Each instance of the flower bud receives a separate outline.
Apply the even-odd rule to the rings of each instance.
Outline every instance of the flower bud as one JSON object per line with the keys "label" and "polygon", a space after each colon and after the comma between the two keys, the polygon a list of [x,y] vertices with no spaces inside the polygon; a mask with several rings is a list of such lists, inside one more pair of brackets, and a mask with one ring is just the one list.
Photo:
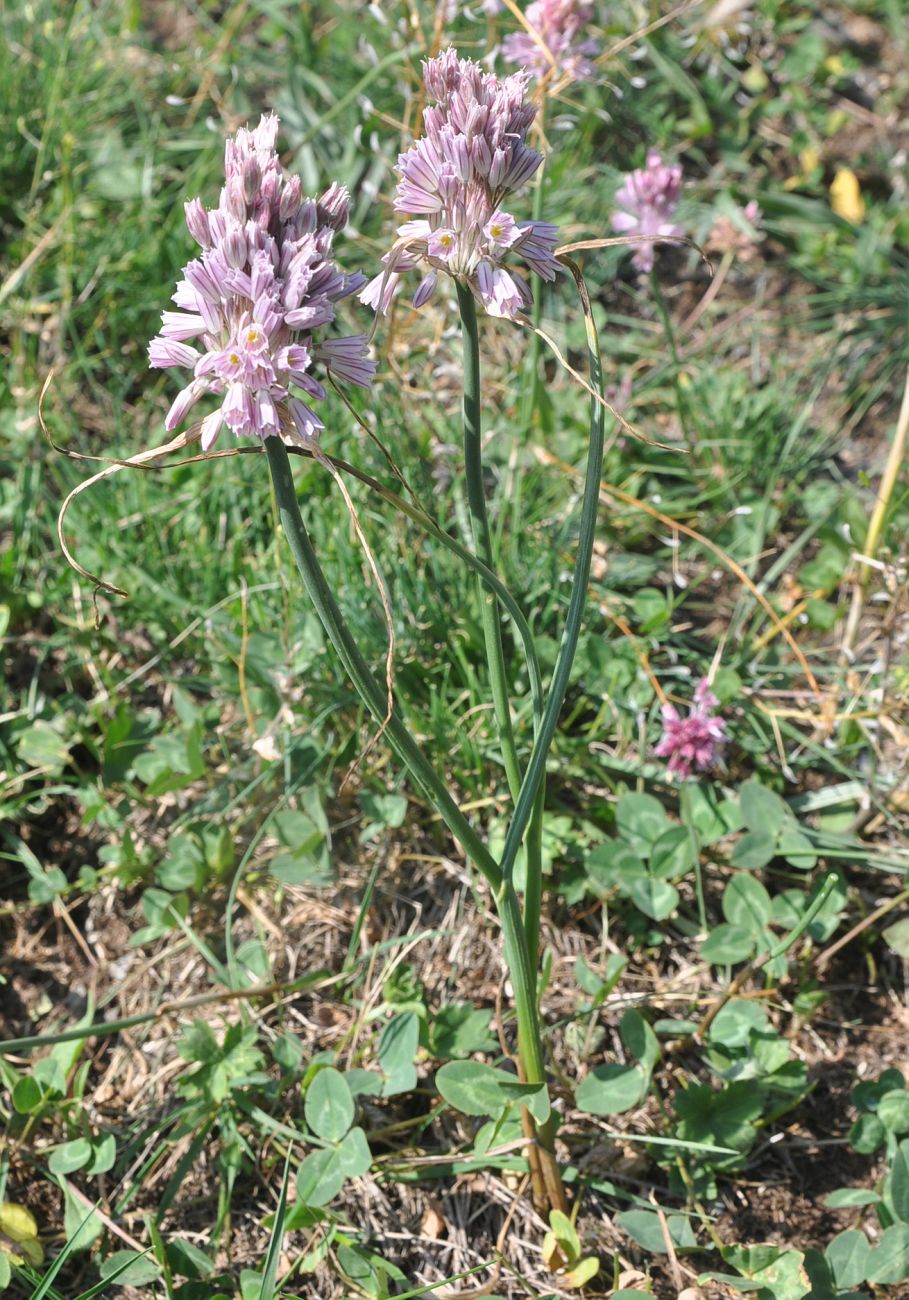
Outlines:
{"label": "flower bud", "polygon": [[206,248],[210,246],[211,240],[208,217],[200,199],[195,198],[184,204],[187,228],[192,237],[201,247]]}
{"label": "flower bud", "polygon": [[234,175],[227,182],[222,194],[222,205],[227,213],[240,223],[244,223],[247,218],[247,206],[242,181]]}
{"label": "flower bud", "polygon": [[243,268],[247,260],[247,244],[245,234],[239,226],[234,226],[226,235],[220,246],[224,257],[228,265],[234,269],[239,270]]}
{"label": "flower bud", "polygon": [[330,226],[334,231],[339,231],[346,225],[349,214],[349,194],[346,187],[334,182],[318,201],[317,212],[319,224]]}
{"label": "flower bud", "polygon": [[292,176],[283,187],[279,203],[279,214],[282,221],[288,221],[296,214],[300,207],[301,201],[301,182],[299,176]]}
{"label": "flower bud", "polygon": [[261,170],[255,158],[249,158],[244,162],[242,176],[243,194],[247,203],[252,204],[258,192],[262,177]]}

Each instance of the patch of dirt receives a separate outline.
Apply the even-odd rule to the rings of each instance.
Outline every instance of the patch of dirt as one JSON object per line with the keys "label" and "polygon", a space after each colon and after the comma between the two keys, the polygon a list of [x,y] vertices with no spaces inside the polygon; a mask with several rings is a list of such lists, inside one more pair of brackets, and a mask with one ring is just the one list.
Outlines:
{"label": "patch of dirt", "polygon": [[[443,855],[421,827],[410,823],[384,842],[365,847],[336,835],[339,878],[331,893],[287,889],[282,899],[268,883],[256,885],[256,860],[238,894],[235,941],[259,937],[269,951],[274,979],[291,981],[306,971],[343,969],[371,860],[380,854],[384,865],[363,930],[364,980],[348,991],[342,984],[248,1003],[264,1047],[282,1029],[298,1039],[306,1060],[319,1050],[337,1050],[342,1068],[374,1064],[375,1026],[367,1017],[380,1005],[390,976],[405,962],[413,965],[431,1010],[456,998],[494,1011],[504,985],[497,926],[479,901],[463,863]],[[823,978],[830,997],[808,1024],[789,1031],[815,1087],[801,1105],[769,1128],[744,1172],[722,1179],[716,1229],[727,1242],[761,1241],[821,1248],[855,1217],[823,1207],[823,1196],[838,1186],[869,1186],[880,1173],[878,1161],[850,1153],[845,1141],[853,1115],[849,1093],[858,1077],[872,1078],[889,1065],[907,1067],[905,1011],[887,983],[901,978],[876,943],[879,980],[870,987],[863,945],[855,941],[833,959]],[[540,1255],[543,1230],[519,1176],[489,1171],[437,1178],[423,1161],[465,1148],[477,1124],[447,1112],[424,1130],[403,1128],[375,1141],[380,1170],[391,1161],[411,1161],[414,1183],[380,1173],[348,1184],[335,1207],[344,1222],[369,1231],[368,1245],[398,1265],[413,1285],[428,1284],[503,1256],[500,1274],[483,1271],[464,1288],[494,1280],[498,1295],[524,1296],[523,1282],[560,1294]],[[184,1003],[214,987],[206,960],[177,932],[143,949],[128,946],[138,924],[137,895],[111,885],[98,890],[71,916],[79,935],[41,908],[5,918],[7,978],[14,958],[21,964],[0,995],[6,1037],[77,1020],[89,987],[99,994],[105,1019],[151,1012],[164,1000]],[[571,1107],[572,1082],[593,1063],[624,1058],[617,1023],[630,1004],[664,1015],[703,1015],[717,989],[684,939],[637,958],[595,1022],[596,1042],[580,1047],[566,1029],[580,998],[572,972],[579,953],[596,968],[623,937],[615,932],[604,951],[600,913],[578,908],[556,910],[545,929],[554,965],[544,1004],[553,1057],[565,1077],[555,1091],[564,1114],[562,1155],[646,1200],[652,1190],[666,1207],[681,1206],[639,1144],[614,1142]],[[136,1145],[130,1177],[158,1150],[117,1227],[144,1241],[143,1215],[156,1209],[192,1138],[171,1129],[180,1062],[175,1050],[178,1026],[203,1017],[217,1029],[239,1018],[237,1006],[222,1002],[181,1010],[87,1046],[86,1119],[96,1131],[116,1129]],[[263,1221],[275,1208],[282,1154],[274,1139],[259,1134],[255,1162],[234,1186],[230,1236],[218,1247],[217,1265],[233,1274],[261,1264],[269,1237]],[[586,1192],[578,1225],[611,1280],[614,1257],[627,1286],[641,1285],[646,1265],[657,1300],[675,1300],[679,1288],[669,1260],[645,1256],[613,1223],[625,1201]],[[214,1126],[165,1218],[166,1232],[205,1247],[216,1215],[221,1137]],[[61,1243],[59,1193],[37,1174],[49,1143],[63,1136],[44,1124],[33,1148],[14,1146],[7,1197],[32,1207],[53,1250]],[[432,1063],[423,1061],[419,1092],[363,1106],[362,1121],[370,1132],[428,1113]],[[194,929],[222,957],[224,899],[217,894],[200,901],[193,913]],[[700,1078],[698,1054],[685,1051],[663,1057],[656,1084],[669,1097],[679,1070]],[[325,1261],[299,1291],[331,1300],[346,1293],[336,1269]],[[644,1107],[612,1123],[633,1135],[660,1128],[659,1110],[652,1096]],[[686,1285],[717,1260],[705,1253],[677,1261]],[[285,1245],[287,1263],[314,1247],[313,1230],[291,1233]],[[282,1096],[275,1115],[293,1125],[301,1108],[298,1088]],[[783,985],[769,1005],[780,1029],[793,1025]],[[109,1215],[127,1185],[107,1179],[100,1208]],[[96,1196],[97,1185],[75,1174],[73,1184]],[[331,819],[341,824],[352,815],[345,804]],[[707,878],[711,898],[718,894],[712,868]]]}

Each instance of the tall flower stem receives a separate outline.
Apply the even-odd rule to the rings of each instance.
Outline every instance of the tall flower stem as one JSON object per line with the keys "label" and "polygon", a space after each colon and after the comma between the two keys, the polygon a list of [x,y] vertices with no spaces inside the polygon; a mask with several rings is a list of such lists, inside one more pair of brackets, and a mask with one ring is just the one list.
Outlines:
{"label": "tall flower stem", "polygon": [[590,436],[574,575],[568,613],[543,717],[505,841],[500,867],[504,879],[508,880],[533,811],[540,785],[545,775],[546,763],[564,700],[579,639],[587,596],[596,526],[604,449],[604,399],[598,337],[587,290],[580,271],[568,258],[562,258],[575,279],[585,316],[591,384],[595,395],[591,395]]}
{"label": "tall flower stem", "polygon": [[[458,281],[457,288],[461,316],[464,359],[464,424],[465,476],[473,540],[478,556],[488,568],[494,569],[494,556],[486,506],[482,459],[481,414],[481,386],[478,327],[475,302],[469,289]],[[483,627],[496,721],[512,798],[517,799],[521,786],[521,774],[515,746],[506,679],[499,612],[494,592],[480,579]],[[535,994],[542,891],[542,835],[545,792],[541,781],[528,830],[526,846],[526,877],[524,895],[524,924]]]}
{"label": "tall flower stem", "polygon": [[[480,364],[478,323],[474,298],[466,284],[456,281],[462,328],[464,379],[463,413],[465,480],[474,547],[479,558],[492,570],[495,566],[486,502],[482,457]],[[495,716],[511,798],[516,799],[521,786],[521,774],[515,746],[504,658],[498,603],[494,591],[480,581],[481,615]]]}
{"label": "tall flower stem", "polygon": [[[526,1083],[545,1084],[545,1066],[536,992],[536,944],[529,948],[520,903],[513,883],[513,861],[494,896],[503,931],[505,960],[512,982],[517,1021],[519,1069]],[[479,557],[490,569],[495,565],[485,498],[482,458],[479,338],[475,302],[468,286],[456,282],[461,317],[464,361],[464,437],[466,490],[474,544]],[[512,797],[517,799],[521,786],[521,775],[514,740],[506,678],[498,602],[492,588],[480,578],[484,637],[498,731]],[[552,1208],[566,1209],[565,1195],[553,1154],[555,1126],[551,1117],[536,1129],[538,1148],[532,1159],[538,1162],[546,1198]],[[541,864],[527,861],[527,886],[536,901],[536,925],[538,930],[540,881],[530,881]]]}
{"label": "tall flower stem", "polygon": [[[382,724],[387,711],[386,692],[373,675],[349,631],[316,556],[301,516],[286,448],[279,437],[269,437],[264,444],[274,487],[280,520],[304,584],[323,625],[358,693],[374,717]],[[501,887],[502,875],[496,862],[449,793],[444,782],[435,771],[398,715],[393,712],[387,723],[386,732],[391,746],[438,811],[452,833],[495,891]]]}
{"label": "tall flower stem", "polygon": [[[518,1060],[521,1078],[529,1084],[546,1084],[546,1075],[536,991],[536,973],[527,946],[519,901],[511,879],[505,878],[495,896],[496,904],[503,931],[505,961],[513,986],[518,1035]],[[525,1130],[536,1136],[537,1148],[530,1156],[532,1168],[538,1166],[549,1208],[567,1211],[567,1201],[554,1154],[555,1122],[551,1114],[543,1124],[534,1125],[524,1110]]]}
{"label": "tall flower stem", "polygon": [[[543,880],[542,847],[545,805],[545,771],[539,785],[528,828],[526,843],[527,872],[524,896],[524,926],[527,945],[535,970],[539,954]],[[528,348],[527,375],[523,391],[520,418],[520,455],[533,428],[539,399],[541,340],[538,334],[542,319],[543,280],[535,274],[531,280],[532,301],[531,322],[533,327]],[[540,221],[543,215],[546,186],[546,155],[543,151],[543,160],[540,165],[533,194],[532,220]],[[521,535],[522,477],[519,473],[516,477],[512,517],[513,536],[517,539]],[[538,117],[538,128],[542,152],[545,145],[548,101],[548,78],[543,81],[543,91]]]}

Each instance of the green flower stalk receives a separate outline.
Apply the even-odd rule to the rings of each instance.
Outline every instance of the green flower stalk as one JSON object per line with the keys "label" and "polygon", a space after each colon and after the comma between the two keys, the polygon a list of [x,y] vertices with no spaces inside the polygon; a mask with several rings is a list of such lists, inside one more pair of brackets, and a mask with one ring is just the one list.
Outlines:
{"label": "green flower stalk", "polygon": [[[401,272],[427,257],[431,269],[418,290],[413,305],[423,306],[441,273],[454,279],[462,326],[464,377],[464,482],[474,550],[486,571],[495,572],[495,558],[486,505],[482,455],[480,347],[476,306],[479,301],[491,316],[511,318],[533,303],[528,286],[500,265],[503,252],[521,254],[532,269],[550,281],[561,268],[555,257],[556,227],[539,218],[519,224],[501,207],[507,195],[523,186],[543,161],[525,142],[535,112],[526,100],[527,78],[521,73],[502,81],[450,50],[425,65],[424,81],[433,102],[423,115],[426,135],[401,156],[395,207],[412,218],[397,232],[410,246],[371,283],[360,297],[381,312],[387,310]],[[590,444],[575,577],[564,636],[542,718],[537,720],[531,756],[523,771],[515,739],[497,593],[487,577],[479,576],[482,624],[495,720],[507,781],[514,805],[494,896],[503,931],[505,958],[514,990],[520,1072],[526,1083],[545,1084],[545,1065],[537,996],[537,971],[542,890],[542,825],[546,760],[556,730],[581,629],[595,532],[604,437],[604,414],[598,346],[583,281],[572,266],[586,313],[593,390]],[[531,1161],[536,1183],[550,1207],[562,1209],[566,1203],[554,1157],[554,1126],[551,1118],[537,1130],[538,1151]],[[527,857],[523,910],[514,882],[515,861],[523,844]],[[525,1111],[525,1127],[533,1128]]]}

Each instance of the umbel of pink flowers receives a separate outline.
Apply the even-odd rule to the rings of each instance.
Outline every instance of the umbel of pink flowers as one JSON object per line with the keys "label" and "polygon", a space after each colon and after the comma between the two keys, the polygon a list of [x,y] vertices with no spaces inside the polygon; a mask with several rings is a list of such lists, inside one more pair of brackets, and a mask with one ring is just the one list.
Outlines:
{"label": "umbel of pink flowers", "polygon": [[517,220],[507,209],[510,198],[528,182],[542,162],[542,155],[525,141],[537,109],[526,100],[527,74],[523,72],[501,79],[451,49],[424,63],[424,81],[431,103],[424,113],[424,133],[398,160],[394,210],[411,218],[398,228],[400,244],[384,256],[386,270],[372,280],[359,297],[379,313],[387,313],[403,272],[425,265],[426,271],[414,295],[413,306],[422,306],[433,293],[440,273],[466,283],[490,315],[512,318],[532,302],[529,286],[505,259],[518,259],[549,282],[560,269],[554,255],[558,227],[545,221]]}
{"label": "umbel of pink flowers", "polygon": [[668,772],[682,779],[688,778],[696,771],[707,771],[715,764],[725,740],[726,723],[714,714],[718,704],[706,678],[700,681],[695,689],[692,703],[687,716],[683,718],[671,703],[665,703],[662,708],[663,734],[653,753],[658,757],[668,758]]}
{"label": "umbel of pink flowers", "polygon": [[176,398],[164,422],[169,431],[180,426],[195,403],[206,394],[216,395],[220,405],[201,421],[201,446],[210,448],[225,425],[237,436],[279,437],[307,446],[324,425],[306,399],[323,399],[326,390],[310,371],[317,362],[339,379],[367,388],[376,370],[363,335],[329,338],[321,336],[334,317],[334,303],[358,290],[366,280],[362,273],[344,274],[332,259],[333,236],[348,222],[348,191],[335,183],[317,200],[302,196],[300,178],[283,174],[276,150],[278,117],[264,114],[255,130],[242,129],[225,144],[225,183],[217,210],[206,210],[198,198],[186,204],[186,225],[203,252],[187,264],[172,300],[180,310],[163,312],[161,333],[149,345],[150,366],[189,368],[193,377]]}
{"label": "umbel of pink flowers", "polygon": [[526,8],[525,19],[536,35],[524,30],[509,34],[502,43],[502,54],[508,62],[528,69],[534,76],[541,78],[550,73],[576,80],[591,79],[597,74],[593,59],[600,51],[598,40],[584,34],[593,18],[594,6],[582,0],[535,0]]}
{"label": "umbel of pink flowers", "polygon": [[[622,185],[616,194],[615,201],[619,210],[612,217],[613,228],[623,234],[642,236],[678,237],[684,235],[684,229],[673,220],[680,194],[682,179],[681,165],[664,163],[658,151],[652,150],[648,153],[645,167],[633,171],[624,176]],[[638,246],[631,261],[640,271],[649,272],[654,266],[656,240],[649,240]]]}

